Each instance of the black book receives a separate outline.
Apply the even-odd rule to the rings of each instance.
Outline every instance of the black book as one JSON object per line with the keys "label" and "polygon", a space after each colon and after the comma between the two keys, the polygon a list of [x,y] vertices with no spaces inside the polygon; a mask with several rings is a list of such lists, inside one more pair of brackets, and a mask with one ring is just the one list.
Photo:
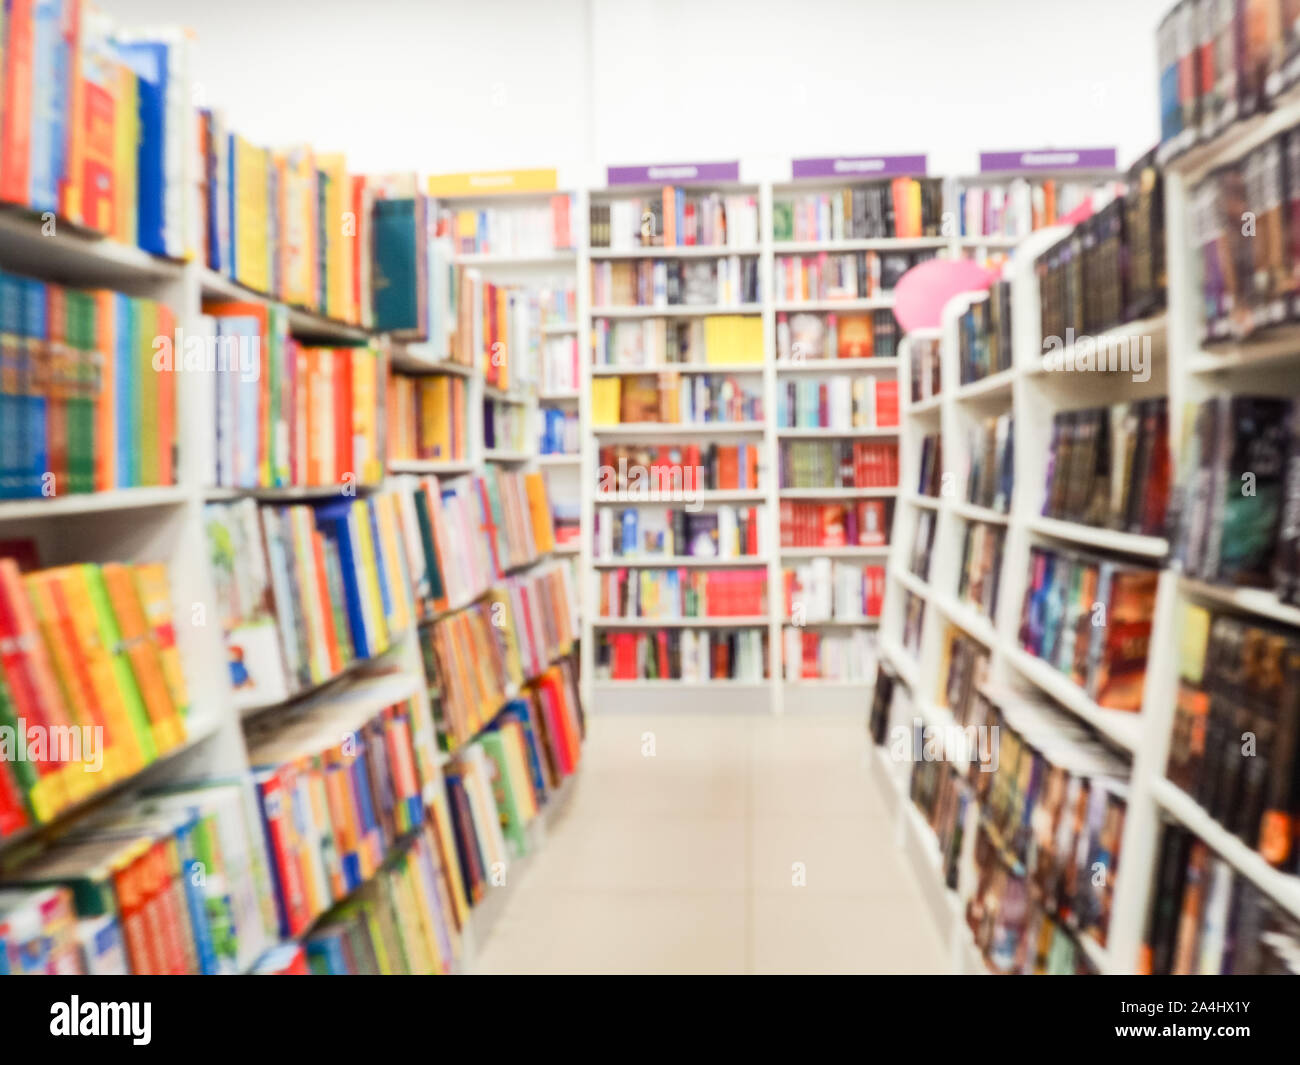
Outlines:
{"label": "black book", "polygon": [[1151,916],[1148,925],[1147,941],[1152,975],[1170,975],[1177,936],[1185,876],[1193,837],[1180,826],[1165,825],[1156,872],[1156,889],[1153,893]]}
{"label": "black book", "polygon": [[1300,407],[1293,402],[1287,414],[1285,446],[1286,454],[1281,493],[1279,521],[1272,563],[1272,581],[1279,598],[1288,603],[1300,603]]}

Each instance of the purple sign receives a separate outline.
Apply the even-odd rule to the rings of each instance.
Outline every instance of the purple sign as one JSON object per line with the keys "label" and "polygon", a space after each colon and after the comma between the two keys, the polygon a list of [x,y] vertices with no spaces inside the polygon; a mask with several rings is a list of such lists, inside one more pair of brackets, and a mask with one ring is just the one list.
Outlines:
{"label": "purple sign", "polygon": [[927,155],[913,155],[834,157],[794,159],[792,163],[792,175],[793,179],[834,177],[859,178],[925,175],[927,168]]}
{"label": "purple sign", "polygon": [[713,182],[739,182],[739,161],[726,162],[663,164],[644,166],[607,167],[607,185],[682,184]]}
{"label": "purple sign", "polygon": [[1021,151],[980,152],[980,173],[1014,171],[1053,170],[1116,169],[1116,150],[1112,148],[1072,149],[1052,149]]}

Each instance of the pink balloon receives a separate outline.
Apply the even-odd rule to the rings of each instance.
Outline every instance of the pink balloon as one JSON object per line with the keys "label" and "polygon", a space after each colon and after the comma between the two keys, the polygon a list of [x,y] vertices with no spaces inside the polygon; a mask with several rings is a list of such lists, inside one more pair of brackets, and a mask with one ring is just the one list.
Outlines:
{"label": "pink balloon", "polygon": [[940,324],[942,307],[954,296],[963,292],[982,291],[988,288],[998,275],[977,264],[965,259],[932,259],[919,264],[906,272],[897,283],[894,290],[894,315],[905,331],[926,328],[937,328]]}

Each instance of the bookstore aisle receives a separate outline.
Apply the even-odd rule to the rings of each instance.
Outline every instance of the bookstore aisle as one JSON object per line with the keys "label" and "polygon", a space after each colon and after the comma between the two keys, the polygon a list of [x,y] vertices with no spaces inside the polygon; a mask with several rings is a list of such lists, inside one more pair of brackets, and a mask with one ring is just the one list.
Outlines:
{"label": "bookstore aisle", "polygon": [[550,826],[548,845],[513,893],[476,968],[482,973],[936,973],[950,970],[937,929],[898,846],[895,819],[866,774],[867,741],[858,719],[845,715],[779,718],[736,714],[706,716],[663,712],[603,715],[590,723],[581,775],[561,817]]}

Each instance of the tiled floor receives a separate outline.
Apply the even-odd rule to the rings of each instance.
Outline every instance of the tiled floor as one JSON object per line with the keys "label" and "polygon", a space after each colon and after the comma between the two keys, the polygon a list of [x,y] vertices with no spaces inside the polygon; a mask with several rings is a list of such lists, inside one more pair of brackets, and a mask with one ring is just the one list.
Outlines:
{"label": "tiled floor", "polygon": [[592,718],[582,768],[564,814],[551,826],[548,842],[521,876],[480,954],[476,971],[487,973],[919,973],[947,971],[943,949],[868,773],[865,730],[859,718],[605,714]]}

